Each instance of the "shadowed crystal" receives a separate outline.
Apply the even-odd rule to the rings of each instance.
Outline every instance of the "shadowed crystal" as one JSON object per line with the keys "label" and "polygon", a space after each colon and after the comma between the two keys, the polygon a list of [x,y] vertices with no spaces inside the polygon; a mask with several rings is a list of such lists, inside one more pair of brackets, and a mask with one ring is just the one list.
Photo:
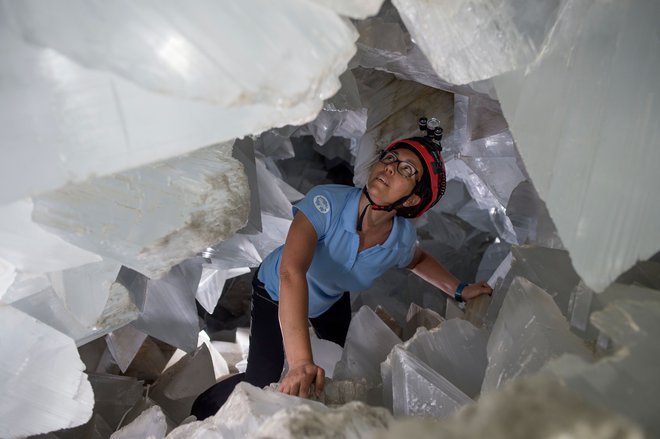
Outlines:
{"label": "shadowed crystal", "polygon": [[370,386],[374,386],[381,382],[380,369],[380,363],[386,358],[392,347],[401,341],[383,321],[368,306],[363,306],[351,320],[342,357],[335,367],[334,378],[338,380],[344,380],[349,379],[356,380],[364,378]]}
{"label": "shadowed crystal", "polygon": [[472,402],[471,398],[466,395],[445,378],[407,351],[397,346],[393,350],[390,360],[392,364],[392,376],[393,412],[395,416],[426,416],[440,418],[449,416],[465,404]]}
{"label": "shadowed crystal", "polygon": [[544,290],[523,277],[516,277],[511,284],[488,342],[488,366],[483,380],[482,392],[491,391],[498,388],[507,381],[520,376],[530,374],[539,370],[551,359],[565,353],[573,353],[584,358],[591,358],[590,352],[582,341],[570,332],[568,322],[550,296]]}

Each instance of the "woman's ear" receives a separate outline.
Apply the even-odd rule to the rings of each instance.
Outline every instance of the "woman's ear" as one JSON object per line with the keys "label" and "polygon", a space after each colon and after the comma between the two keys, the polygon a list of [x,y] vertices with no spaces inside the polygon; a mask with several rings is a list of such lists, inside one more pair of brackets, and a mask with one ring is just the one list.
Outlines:
{"label": "woman's ear", "polygon": [[421,202],[421,198],[417,195],[413,194],[404,202],[403,206],[406,207],[410,207],[415,206]]}

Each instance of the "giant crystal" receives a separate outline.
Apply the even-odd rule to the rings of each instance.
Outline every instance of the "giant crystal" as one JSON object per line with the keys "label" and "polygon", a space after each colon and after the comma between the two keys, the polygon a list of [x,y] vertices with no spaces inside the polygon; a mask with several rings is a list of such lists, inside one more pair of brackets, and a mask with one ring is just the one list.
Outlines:
{"label": "giant crystal", "polygon": [[[65,296],[64,300],[56,291],[48,277],[44,275],[36,276],[21,274],[7,292],[5,299],[12,306],[41,321],[74,339],[77,345],[81,345],[123,326],[137,318],[138,311],[127,289],[116,282],[106,282],[107,291],[95,284],[93,291],[78,289],[69,292],[68,304]],[[74,297],[87,294],[91,297],[81,300],[104,306],[101,311],[84,309],[81,314],[76,313],[76,308],[80,306]],[[92,281],[93,277],[87,277],[84,269],[87,265],[81,269],[69,269],[78,272],[72,277],[78,277],[86,282]],[[66,271],[51,273],[50,276],[70,277]],[[88,265],[104,265],[104,262],[94,263]]]}
{"label": "giant crystal", "polygon": [[499,98],[527,169],[541,197],[546,203],[563,243],[570,252],[573,265],[588,286],[599,292],[639,259],[647,259],[660,248],[660,200],[652,190],[660,185],[660,176],[654,169],[660,158],[660,103],[656,92],[660,86],[660,57],[657,18],[660,14],[660,4],[651,0],[624,2],[585,2],[569,0],[563,3],[557,23],[542,57],[526,68],[494,78]]}
{"label": "giant crystal", "polygon": [[7,153],[0,168],[5,181],[0,200],[6,202],[63,186],[68,181],[81,181],[92,175],[105,175],[182,154],[204,146],[278,126],[304,123],[314,118],[324,100],[339,89],[338,77],[355,51],[356,30],[348,22],[329,9],[310,3],[291,0],[275,3],[259,0],[223,5],[207,0],[184,7],[177,3],[148,2],[137,5],[130,2],[89,5],[83,1],[69,0],[55,10],[45,10],[36,2],[2,2],[0,49],[5,61],[0,68],[1,126],[0,144]]}
{"label": "giant crystal", "polygon": [[397,346],[393,350],[390,359],[392,363],[392,376],[393,412],[395,416],[430,416],[438,418],[449,416],[462,406],[473,401],[471,399],[444,377],[401,347]]}
{"label": "giant crystal", "polygon": [[490,328],[494,325],[499,315],[500,309],[506,298],[510,285],[517,276],[523,277],[540,287],[550,294],[564,316],[570,316],[572,310],[571,305],[580,281],[579,277],[573,268],[568,253],[564,250],[525,245],[512,247],[510,256],[504,258],[489,280],[490,285],[494,288],[492,297],[482,296],[468,303],[468,318],[478,326],[485,325]]}
{"label": "giant crystal", "polygon": [[166,273],[169,268],[219,240],[229,237],[247,221],[249,192],[245,175],[239,162],[231,157],[231,145],[225,144],[203,149],[182,157],[78,184],[37,197],[33,217],[39,224],[81,247],[121,262],[125,265],[150,277],[158,277]]}
{"label": "giant crystal", "polygon": [[392,348],[401,341],[383,321],[367,306],[362,306],[356,315],[352,318],[347,335],[342,357],[335,367],[334,378],[339,380],[344,379],[365,379],[369,385],[374,386],[380,383],[379,363],[385,359]]}
{"label": "giant crystal", "polygon": [[[63,270],[85,264],[100,261],[101,257],[67,242],[55,234],[50,233],[32,221],[33,202],[30,198],[19,200],[0,206],[0,258],[6,261],[0,265],[0,274],[19,271],[34,273],[42,273]],[[0,297],[7,290],[0,288]]]}
{"label": "giant crystal", "polygon": [[[420,328],[412,339],[403,344],[401,348],[422,362],[468,398],[476,398],[479,394],[487,364],[486,347],[488,335],[486,331],[475,328],[470,322],[459,319],[452,319],[444,322],[438,327],[429,331],[424,328]],[[392,406],[396,403],[394,391],[401,384],[397,382],[393,372],[394,350],[381,365],[381,373],[383,381],[383,398],[386,406]],[[460,399],[452,399],[456,402],[465,400]]]}
{"label": "giant crystal", "polygon": [[657,396],[660,391],[660,382],[657,371],[657,365],[660,358],[660,350],[656,338],[660,330],[660,291],[613,284],[610,294],[619,296],[619,300],[614,300],[603,310],[593,313],[591,317],[592,323],[612,340],[615,352],[591,364],[576,356],[566,355],[547,366],[548,371],[560,378],[566,385],[582,395],[585,399],[625,415],[638,422],[644,427],[650,437],[657,437],[660,433],[660,421],[657,415]]}
{"label": "giant crystal", "polygon": [[572,353],[584,358],[590,358],[590,353],[583,341],[571,333],[567,321],[549,294],[525,278],[517,277],[512,282],[488,341],[488,363],[483,382],[482,391],[490,391],[498,388],[508,380],[540,370],[548,361],[565,353]]}
{"label": "giant crystal", "polygon": [[589,439],[641,439],[645,436],[638,427],[628,420],[605,409],[599,404],[589,404],[576,393],[560,384],[555,380],[544,377],[533,377],[514,381],[500,391],[485,395],[477,403],[463,409],[455,416],[443,420],[411,418],[396,421],[392,423],[387,434],[379,436],[388,439],[396,439],[404,437],[414,437],[420,439],[463,439],[487,437],[493,439],[554,439],[559,437]]}
{"label": "giant crystal", "polygon": [[522,0],[508,0],[504,2],[495,2],[488,0],[433,2],[420,3],[410,0],[392,0],[415,41],[426,55],[440,77],[454,84],[464,84],[492,77],[502,73],[522,67],[532,60],[541,49],[547,32],[554,24],[560,0],[545,1],[537,0],[530,2]]}
{"label": "giant crystal", "polygon": [[198,287],[202,269],[201,261],[195,258],[186,261],[174,267],[161,279],[150,279],[134,271],[124,267],[121,271],[117,281],[130,291],[140,311],[138,319],[132,323],[135,328],[181,349],[187,352],[191,352],[196,348],[199,330],[199,323],[195,301],[195,295]]}
{"label": "giant crystal", "polygon": [[70,338],[33,318],[9,306],[0,306],[0,350],[2,357],[0,368],[0,436],[9,438],[26,436],[79,425],[87,421],[91,416],[94,403],[94,395],[87,377],[83,372],[84,368],[74,344]]}

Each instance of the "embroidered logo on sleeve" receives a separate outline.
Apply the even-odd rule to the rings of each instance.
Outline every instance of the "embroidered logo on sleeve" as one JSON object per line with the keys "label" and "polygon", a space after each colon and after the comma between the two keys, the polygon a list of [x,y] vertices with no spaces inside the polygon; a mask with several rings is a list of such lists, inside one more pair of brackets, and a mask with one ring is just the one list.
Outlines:
{"label": "embroidered logo on sleeve", "polygon": [[330,210],[330,205],[328,201],[325,197],[321,195],[318,195],[314,197],[313,201],[314,205],[318,211],[324,214],[328,213]]}

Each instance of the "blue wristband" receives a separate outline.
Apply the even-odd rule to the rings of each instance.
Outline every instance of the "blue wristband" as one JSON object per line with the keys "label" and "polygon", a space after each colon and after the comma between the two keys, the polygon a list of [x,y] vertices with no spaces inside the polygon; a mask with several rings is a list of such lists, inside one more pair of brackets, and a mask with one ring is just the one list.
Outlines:
{"label": "blue wristband", "polygon": [[463,298],[462,297],[462,293],[463,289],[468,285],[465,283],[461,282],[457,287],[455,292],[454,295],[455,300],[460,303],[460,302],[464,302]]}

